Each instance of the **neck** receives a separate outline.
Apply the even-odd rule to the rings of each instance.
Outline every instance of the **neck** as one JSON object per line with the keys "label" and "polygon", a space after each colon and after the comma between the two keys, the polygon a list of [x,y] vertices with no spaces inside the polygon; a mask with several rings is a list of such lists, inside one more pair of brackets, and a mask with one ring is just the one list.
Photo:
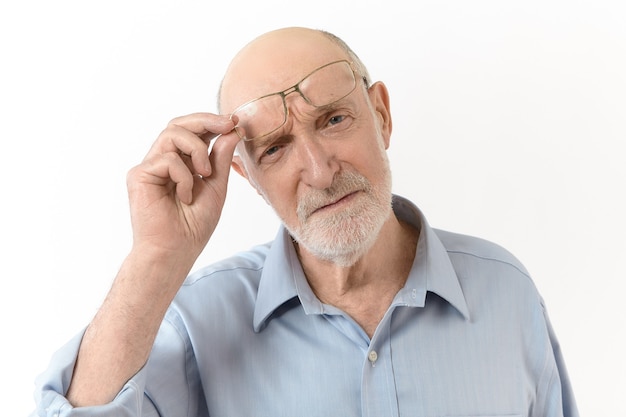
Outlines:
{"label": "neck", "polygon": [[315,257],[303,247],[296,248],[308,282],[315,294],[323,303],[332,305],[341,309],[354,318],[366,331],[370,337],[398,291],[404,286],[414,259],[419,231],[400,221],[392,214],[385,223],[372,247],[351,266],[342,266]]}

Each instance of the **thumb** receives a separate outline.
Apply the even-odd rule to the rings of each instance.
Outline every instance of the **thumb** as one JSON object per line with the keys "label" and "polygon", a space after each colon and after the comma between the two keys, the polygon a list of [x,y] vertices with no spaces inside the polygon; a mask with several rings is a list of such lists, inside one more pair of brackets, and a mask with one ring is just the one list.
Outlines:
{"label": "thumb", "polygon": [[232,130],[230,133],[222,135],[216,139],[209,156],[210,163],[212,168],[212,172],[209,178],[215,181],[227,181],[230,172],[230,168],[234,153],[237,145],[240,140],[239,136]]}

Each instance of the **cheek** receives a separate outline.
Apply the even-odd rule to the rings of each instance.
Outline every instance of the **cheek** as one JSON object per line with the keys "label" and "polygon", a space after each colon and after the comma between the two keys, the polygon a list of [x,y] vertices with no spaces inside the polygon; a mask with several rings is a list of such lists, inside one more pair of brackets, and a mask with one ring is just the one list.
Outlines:
{"label": "cheek", "polygon": [[372,136],[364,137],[344,152],[342,152],[343,160],[351,163],[360,171],[364,174],[367,172],[378,171],[386,165],[387,153],[385,143],[379,135]]}
{"label": "cheek", "polygon": [[288,179],[286,176],[277,176],[274,178],[262,178],[260,182],[266,186],[257,184],[257,189],[264,198],[267,203],[271,206],[279,217],[285,221],[288,221],[297,217],[296,213],[297,205],[298,185],[296,181]]}
{"label": "cheek", "polygon": [[374,147],[379,146],[366,152],[360,150],[358,153],[354,152],[351,159],[353,168],[359,173],[367,178],[373,187],[379,187],[384,185],[388,182],[389,172],[389,163],[386,150],[382,147],[371,142],[370,146]]}

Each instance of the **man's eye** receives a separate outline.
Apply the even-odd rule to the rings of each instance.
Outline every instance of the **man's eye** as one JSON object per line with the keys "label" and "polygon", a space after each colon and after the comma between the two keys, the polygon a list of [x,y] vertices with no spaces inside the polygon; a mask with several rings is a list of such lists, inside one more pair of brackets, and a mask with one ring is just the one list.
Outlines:
{"label": "man's eye", "polygon": [[342,122],[345,118],[345,116],[341,115],[337,115],[332,117],[331,117],[328,122],[329,125],[334,125]]}
{"label": "man's eye", "polygon": [[280,148],[280,146],[276,145],[269,148],[265,151],[265,155],[270,156],[277,152]]}

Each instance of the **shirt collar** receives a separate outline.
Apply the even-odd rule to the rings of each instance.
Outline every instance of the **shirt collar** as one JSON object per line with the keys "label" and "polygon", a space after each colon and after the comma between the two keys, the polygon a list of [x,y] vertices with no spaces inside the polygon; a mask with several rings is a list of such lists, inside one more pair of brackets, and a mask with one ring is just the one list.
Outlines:
{"label": "shirt collar", "polygon": [[281,225],[277,235],[271,246],[266,258],[260,280],[257,298],[255,306],[253,323],[255,332],[262,330],[270,316],[276,309],[289,300],[299,295],[294,280],[297,275],[294,271],[302,270],[294,248],[291,237],[285,228]]}
{"label": "shirt collar", "polygon": [[[393,302],[394,305],[424,307],[427,292],[433,292],[447,301],[469,321],[469,311],[458,278],[445,248],[418,208],[408,200],[398,196],[393,197],[393,207],[395,215],[400,219],[412,225],[420,230],[416,254],[412,268],[404,288],[398,292]],[[254,314],[254,330],[258,332],[262,330],[274,311],[289,300],[298,296],[306,314],[324,314],[324,307],[312,291],[303,272],[290,236],[282,224],[267,256],[261,277]]]}
{"label": "shirt collar", "polygon": [[394,196],[393,203],[394,213],[399,219],[408,223],[420,230],[415,259],[405,285],[399,292],[394,300],[393,304],[420,307],[425,305],[427,292],[435,293],[453,306],[466,320],[470,319],[469,310],[457,275],[446,249],[434,230],[430,226],[421,211],[411,202],[401,197]]}

